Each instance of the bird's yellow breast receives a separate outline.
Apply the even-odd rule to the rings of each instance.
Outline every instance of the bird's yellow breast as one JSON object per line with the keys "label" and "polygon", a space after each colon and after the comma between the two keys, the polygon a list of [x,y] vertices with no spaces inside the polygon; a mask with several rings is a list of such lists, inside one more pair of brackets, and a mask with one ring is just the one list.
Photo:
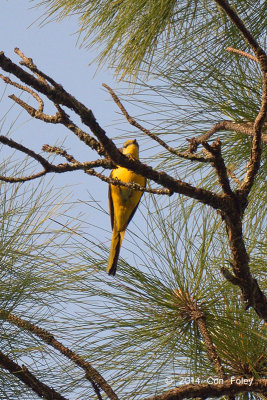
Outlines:
{"label": "bird's yellow breast", "polygon": [[[119,232],[121,232],[125,230],[127,226],[133,212],[138,204],[140,199],[142,195],[142,192],[134,190],[121,186],[111,185],[111,194],[113,203],[114,211],[114,225]],[[120,180],[127,183],[136,183],[142,186],[145,186],[146,179],[143,177],[123,167],[119,167],[112,171],[112,178]]]}

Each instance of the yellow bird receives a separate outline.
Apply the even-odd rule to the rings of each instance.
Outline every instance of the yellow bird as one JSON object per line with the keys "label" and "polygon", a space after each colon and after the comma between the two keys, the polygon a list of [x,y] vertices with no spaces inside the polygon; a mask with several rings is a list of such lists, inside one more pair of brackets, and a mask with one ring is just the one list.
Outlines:
{"label": "yellow bird", "polygon": [[[115,275],[120,249],[125,233],[125,231],[137,208],[143,192],[134,190],[126,187],[109,184],[109,208],[111,220],[112,234],[112,239],[108,264],[107,271],[109,275]],[[143,177],[123,167],[119,167],[111,171],[110,178],[117,179],[127,183],[136,183],[142,186],[146,186],[146,178]],[[124,143],[122,153],[134,159],[139,159],[139,146],[136,140],[129,140]]]}

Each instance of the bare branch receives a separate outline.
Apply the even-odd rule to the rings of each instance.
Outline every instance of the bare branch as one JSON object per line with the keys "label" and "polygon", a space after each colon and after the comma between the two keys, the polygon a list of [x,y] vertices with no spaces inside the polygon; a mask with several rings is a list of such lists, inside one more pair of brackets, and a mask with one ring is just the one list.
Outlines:
{"label": "bare branch", "polygon": [[[0,78],[6,83],[18,88],[29,93],[38,101],[39,105],[39,107],[38,111],[42,112],[44,107],[44,104],[42,100],[38,94],[26,86],[24,86],[15,82],[11,81],[10,78],[6,77],[1,74],[0,73]],[[11,98],[12,98],[12,96],[8,96]]]}
{"label": "bare branch", "polygon": [[[189,145],[188,152],[192,153],[196,151],[198,146],[204,141],[207,141],[215,133],[221,131],[231,131],[253,137],[254,133],[253,126],[253,122],[249,122],[237,123],[230,121],[226,120],[220,122],[216,124],[209,130],[203,134],[199,135],[198,137],[188,138]],[[262,138],[263,142],[267,143],[267,134],[262,133]],[[267,129],[267,125],[265,123],[264,128]]]}
{"label": "bare branch", "polygon": [[[58,104],[54,103],[58,111],[55,115],[48,115],[43,113],[43,109],[44,105],[42,100],[38,94],[29,88],[25,86],[19,84],[12,81],[7,77],[5,77],[0,73],[0,78],[2,78],[6,83],[14,86],[28,92],[38,101],[39,105],[39,109],[37,110],[33,107],[29,105],[14,95],[8,96],[23,108],[34,118],[39,119],[47,123],[62,124],[70,130],[82,141],[93,149],[97,151],[99,155],[106,155],[102,145],[91,136],[83,131],[75,125],[64,111]],[[46,85],[48,83],[41,77],[40,81]],[[27,62],[23,62],[22,64],[27,66],[32,65]],[[15,52],[22,54],[18,49],[15,49]],[[54,82],[56,86],[61,86]],[[37,68],[33,68],[34,71]]]}
{"label": "bare branch", "polygon": [[83,369],[86,373],[86,378],[94,381],[107,395],[111,400],[118,400],[117,396],[114,392],[111,387],[106,381],[92,365],[67,347],[54,338],[52,334],[45,330],[23,319],[11,314],[4,311],[5,310],[0,310],[0,317],[13,324],[32,333],[37,336],[46,343],[61,353],[61,354],[69,359],[79,367]]}
{"label": "bare branch", "polygon": [[68,400],[56,391],[45,384],[37,378],[23,365],[21,366],[14,362],[7,356],[0,351],[0,363],[2,367],[7,370],[35,392],[40,398],[44,398],[48,400]]}
{"label": "bare branch", "polygon": [[64,126],[75,134],[79,139],[92,148],[92,150],[96,150],[99,155],[101,156],[105,156],[107,155],[105,150],[103,146],[95,139],[92,136],[85,132],[81,129],[71,120],[67,114],[59,105],[55,103],[56,108],[57,108],[60,115],[60,123],[64,125]]}
{"label": "bare branch", "polygon": [[1,135],[0,138],[0,142],[7,145],[12,148],[16,149],[26,154],[40,163],[44,168],[47,172],[50,172],[51,166],[51,164],[45,159],[40,155],[36,153],[28,148],[14,141],[13,140]]}
{"label": "bare branch", "polygon": [[171,153],[180,157],[193,161],[193,160],[203,162],[207,162],[211,161],[209,159],[202,156],[194,155],[187,151],[188,152],[180,152],[170,146],[156,135],[154,134],[150,131],[139,124],[134,118],[130,116],[118,97],[115,93],[109,86],[104,83],[101,85],[104,87],[108,90],[112,97],[114,101],[118,106],[129,123],[133,126],[134,126],[161,145],[163,147]]}
{"label": "bare branch", "polygon": [[60,123],[58,115],[48,115],[39,110],[37,110],[33,107],[29,105],[25,102],[16,96],[14,95],[10,95],[9,97],[27,111],[33,118],[42,120],[42,121],[55,124]]}
{"label": "bare branch", "polygon": [[235,53],[248,58],[254,61],[258,62],[257,58],[254,56],[250,54],[245,52],[231,47],[227,47],[225,50],[229,52]]}
{"label": "bare branch", "polygon": [[15,48],[14,51],[17,54],[22,58],[22,61],[19,63],[24,66],[25,66],[29,69],[35,74],[42,84],[44,84],[48,86],[48,81],[52,86],[56,87],[60,87],[61,86],[50,77],[39,70],[35,64],[34,64],[32,59],[25,56],[19,48]]}
{"label": "bare branch", "polygon": [[55,165],[49,162],[43,157],[32,150],[4,136],[0,136],[0,142],[18,150],[24,153],[39,162],[44,168],[43,170],[38,173],[34,174],[24,177],[8,177],[0,175],[0,180],[7,182],[13,183],[18,182],[23,182],[36,179],[48,173],[54,172],[55,173],[62,173],[72,171],[82,170],[85,172],[89,169],[99,167],[110,169],[114,167],[114,164],[109,160],[105,159],[97,160],[89,162],[78,162],[64,150],[57,147],[46,145],[43,148],[43,150],[51,153],[52,152],[63,156],[71,162],[71,164],[67,164],[69,163]]}
{"label": "bare branch", "polygon": [[51,146],[47,144],[45,144],[44,146],[43,144],[42,150],[49,153],[54,154],[60,155],[64,157],[69,162],[73,164],[75,163],[77,164],[78,162],[73,156],[67,153],[67,151],[60,148],[56,146]]}

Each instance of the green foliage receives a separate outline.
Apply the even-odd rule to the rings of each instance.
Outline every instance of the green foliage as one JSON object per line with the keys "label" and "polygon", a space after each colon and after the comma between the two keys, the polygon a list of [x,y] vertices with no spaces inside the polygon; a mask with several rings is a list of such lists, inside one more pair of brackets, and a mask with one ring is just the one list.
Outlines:
{"label": "green foliage", "polygon": [[[64,391],[68,391],[68,386],[73,386],[73,377],[70,378],[65,360],[32,334],[6,321],[7,314],[11,313],[28,321],[55,332],[60,328],[60,337],[67,336],[66,321],[74,307],[70,299],[75,303],[79,301],[79,282],[89,275],[86,266],[82,264],[77,249],[77,234],[79,230],[79,224],[74,220],[67,222],[70,206],[68,197],[61,188],[57,189],[52,187],[51,182],[41,180],[33,187],[31,183],[21,184],[0,183],[0,211],[1,215],[0,236],[0,310],[8,313],[0,319],[1,330],[0,339],[2,352],[10,356],[12,360],[26,366],[42,380],[52,381],[55,388],[60,388]],[[0,399],[36,399],[34,393],[22,385],[18,380],[2,368],[0,374]],[[22,174],[26,170],[26,165],[21,164],[15,169],[10,162],[11,167],[1,166],[1,173],[9,175]],[[55,224],[56,220],[65,221],[63,225]],[[72,365],[73,376],[78,373]]]}
{"label": "green foliage", "polygon": [[[179,1],[173,0],[160,1],[138,0],[133,2],[129,0],[114,0],[110,1],[102,0],[63,0],[39,0],[38,4],[46,7],[47,11],[44,17],[44,21],[54,18],[61,19],[71,15],[78,16],[80,24],[80,34],[85,45],[90,46],[97,46],[100,60],[108,60],[122,76],[138,74],[141,67],[147,71],[154,68],[155,60],[170,60],[169,64],[176,63],[194,68],[199,58],[206,59],[208,54],[216,53],[217,61],[223,68],[221,55],[227,45],[246,50],[240,34],[216,3],[205,0],[199,1],[183,0]],[[265,30],[267,6],[265,0],[255,1],[240,0],[234,4],[234,8],[246,24],[255,38],[261,38]]]}
{"label": "green foliage", "polygon": [[[190,321],[182,310],[184,306],[183,296],[189,296],[195,300],[199,308],[205,312],[207,326],[228,375],[251,374],[256,378],[265,375],[264,356],[266,338],[263,325],[255,316],[253,310],[246,313],[241,309],[238,294],[239,290],[224,279],[219,270],[224,265],[230,269],[230,252],[225,240],[224,227],[218,215],[206,211],[202,207],[197,210],[196,204],[177,198],[173,200],[161,200],[146,195],[146,204],[143,213],[142,232],[133,236],[128,246],[135,262],[130,263],[120,258],[116,279],[109,279],[105,273],[106,261],[96,256],[85,255],[89,263],[100,271],[84,284],[94,306],[90,311],[92,318],[86,337],[90,337],[90,346],[87,351],[89,358],[96,354],[98,369],[105,372],[122,398],[141,398],[168,389],[168,377],[171,381],[170,386],[197,381],[205,382],[208,378],[217,376],[206,354],[206,349],[195,323]],[[254,265],[253,271],[261,283],[264,275],[264,267],[261,263],[264,233],[259,228],[263,222],[258,219],[250,233],[248,240]],[[84,323],[89,312],[85,311],[80,323]],[[255,243],[261,248],[254,249]]]}

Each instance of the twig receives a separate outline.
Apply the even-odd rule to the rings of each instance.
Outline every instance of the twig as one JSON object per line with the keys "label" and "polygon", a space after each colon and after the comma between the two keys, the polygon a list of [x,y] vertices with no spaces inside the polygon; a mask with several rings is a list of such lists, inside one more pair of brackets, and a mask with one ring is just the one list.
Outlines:
{"label": "twig", "polygon": [[[0,73],[0,78],[6,83],[18,88],[29,93],[37,100],[39,104],[39,108],[38,110],[39,112],[43,112],[44,104],[42,100],[38,94],[26,86],[24,86],[15,82],[11,81],[10,78],[6,77],[1,74]],[[11,95],[10,98],[12,98]]]}
{"label": "twig", "polygon": [[245,52],[238,49],[236,49],[231,47],[227,47],[225,50],[229,52],[235,53],[248,58],[254,61],[258,62],[257,58],[254,56],[250,54]]}
{"label": "twig", "polygon": [[83,142],[87,145],[91,147],[92,150],[96,150],[99,155],[101,156],[105,156],[107,155],[105,150],[103,146],[95,139],[92,136],[85,132],[81,129],[71,120],[67,114],[59,105],[55,103],[55,105],[58,110],[60,117],[60,123],[64,125],[65,127],[71,131]]}
{"label": "twig", "polygon": [[35,392],[40,398],[44,398],[48,400],[68,400],[59,393],[42,382],[23,365],[21,366],[14,362],[7,356],[0,351],[0,363],[3,368],[7,370]]}
{"label": "twig", "polygon": [[69,162],[73,164],[78,164],[78,161],[71,155],[67,153],[67,151],[60,148],[56,146],[51,146],[47,144],[45,144],[44,146],[43,144],[42,150],[49,153],[54,154],[60,155],[64,157]]}
{"label": "twig", "polygon": [[193,160],[203,162],[207,162],[211,161],[209,159],[202,156],[194,155],[187,151],[188,152],[180,152],[170,146],[156,135],[154,134],[150,131],[139,124],[134,118],[130,116],[118,97],[115,93],[109,86],[104,83],[101,85],[106,88],[108,90],[112,97],[114,101],[118,106],[129,123],[133,126],[134,126],[161,145],[163,147],[171,153],[180,157],[193,161]]}
{"label": "twig", "polygon": [[52,334],[45,330],[23,319],[2,310],[0,312],[0,317],[13,324],[32,333],[37,336],[46,343],[51,346],[73,362],[79,367],[83,369],[86,373],[86,378],[89,378],[95,382],[107,395],[111,400],[118,400],[117,396],[114,392],[111,387],[106,381],[92,365],[67,347],[54,338]]}
{"label": "twig", "polygon": [[[39,106],[38,110],[31,106],[26,103],[15,95],[10,95],[9,97],[27,111],[32,117],[43,121],[47,123],[62,124],[70,130],[82,141],[93,149],[97,151],[100,156],[105,155],[105,152],[103,148],[100,143],[87,133],[83,131],[75,125],[64,111],[58,104],[54,103],[54,104],[58,111],[55,115],[48,115],[43,112],[43,107],[44,105],[42,100],[38,94],[29,88],[12,81],[7,77],[0,74],[0,78],[6,83],[25,91],[29,92],[38,102]],[[41,78],[41,82],[46,84],[48,83]],[[21,63],[28,66],[26,62]],[[22,54],[20,50],[18,54]],[[58,86],[56,82],[52,81]],[[22,56],[26,59],[24,55]]]}
{"label": "twig", "polygon": [[61,86],[50,77],[42,72],[37,67],[33,62],[32,58],[27,58],[19,48],[15,48],[14,51],[17,54],[21,57],[23,61],[20,62],[21,65],[25,66],[29,69],[37,76],[41,83],[46,85],[49,86],[48,83],[48,82],[53,86],[58,88],[61,87]]}
{"label": "twig", "polygon": [[1,135],[0,138],[0,142],[7,145],[12,148],[16,149],[26,154],[40,163],[44,168],[49,173],[52,165],[44,158],[40,155],[36,153],[32,150],[14,141],[13,140]]}
{"label": "twig", "polygon": [[225,267],[221,267],[221,272],[226,280],[233,284],[234,285],[239,285],[240,283],[238,279]]}
{"label": "twig", "polygon": [[242,183],[241,182],[236,176],[232,169],[229,167],[227,167],[227,172],[228,174],[238,186],[240,188]]}

